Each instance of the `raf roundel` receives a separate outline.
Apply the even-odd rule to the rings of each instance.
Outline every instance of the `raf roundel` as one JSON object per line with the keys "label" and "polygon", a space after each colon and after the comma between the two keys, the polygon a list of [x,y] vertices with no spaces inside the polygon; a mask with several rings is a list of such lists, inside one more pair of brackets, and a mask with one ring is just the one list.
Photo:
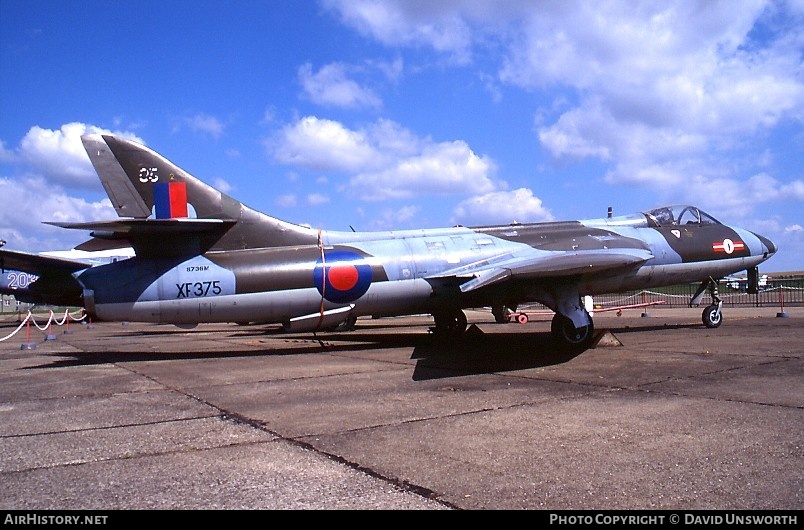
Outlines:
{"label": "raf roundel", "polygon": [[325,253],[323,260],[319,257],[314,270],[314,283],[317,289],[324,299],[334,303],[346,303],[355,301],[368,291],[372,278],[371,266],[365,262],[364,257],[352,251],[340,250],[336,250]]}

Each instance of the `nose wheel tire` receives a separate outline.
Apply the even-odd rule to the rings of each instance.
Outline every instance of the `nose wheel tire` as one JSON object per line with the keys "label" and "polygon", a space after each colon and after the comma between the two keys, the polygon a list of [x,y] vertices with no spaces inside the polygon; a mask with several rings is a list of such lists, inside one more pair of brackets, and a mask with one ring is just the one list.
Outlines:
{"label": "nose wheel tire", "polygon": [[702,314],[702,320],[704,325],[708,328],[717,328],[722,324],[723,318],[720,305],[713,304],[705,308]]}

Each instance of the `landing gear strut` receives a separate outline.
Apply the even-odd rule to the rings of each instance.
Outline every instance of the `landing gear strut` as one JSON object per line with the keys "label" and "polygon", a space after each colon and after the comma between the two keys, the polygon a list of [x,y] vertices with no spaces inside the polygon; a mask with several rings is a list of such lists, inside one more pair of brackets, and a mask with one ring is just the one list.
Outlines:
{"label": "landing gear strut", "polygon": [[510,313],[505,305],[493,305],[491,312],[495,319],[495,323],[507,323],[510,321],[509,317]]}

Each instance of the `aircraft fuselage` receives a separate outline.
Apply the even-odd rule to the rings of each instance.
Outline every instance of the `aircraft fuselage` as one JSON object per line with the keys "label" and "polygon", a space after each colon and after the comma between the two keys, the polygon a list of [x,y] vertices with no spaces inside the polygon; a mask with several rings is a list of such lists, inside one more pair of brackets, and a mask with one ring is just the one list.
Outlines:
{"label": "aircraft fuselage", "polygon": [[[473,228],[454,228],[371,233],[319,232],[319,244],[229,251],[211,251],[188,258],[136,258],[86,270],[78,276],[88,310],[99,318],[189,324],[204,322],[268,322],[297,323],[299,329],[313,329],[363,315],[382,316],[437,312],[443,308],[452,309],[539,301],[559,311],[564,291],[556,292],[555,284],[567,283],[582,296],[716,278],[757,265],[776,250],[770,242],[750,232],[717,223],[652,227],[647,217],[631,216],[575,222],[526,224]],[[475,289],[460,289],[479,272],[498,262],[503,275],[508,262],[525,256],[534,263],[503,283],[492,282]],[[598,260],[607,254],[635,256],[633,266],[609,265]],[[545,273],[538,264],[548,260],[566,260],[567,265]]]}
{"label": "aircraft fuselage", "polygon": [[702,282],[694,301],[708,288],[713,300],[701,317],[707,327],[718,327],[722,319],[715,280],[746,268],[755,279],[755,267],[777,251],[771,241],[746,230],[726,226],[694,206],[676,205],[624,216],[576,221],[378,232],[344,232],[317,230],[285,221],[252,209],[198,179],[143,144],[111,135],[83,135],[82,142],[120,219],[79,223],[51,222],[54,226],[91,231],[93,238],[75,248],[79,251],[131,247],[135,258],[97,266],[0,250],[0,265],[41,275],[29,290],[37,289],[43,300],[57,298],[57,287],[68,285],[70,298],[80,300],[91,315],[101,319],[172,323],[182,325],[210,322],[248,322],[281,323],[289,330],[320,330],[353,323],[357,317],[431,313],[435,322],[434,332],[450,335],[466,330],[465,308],[491,306],[496,319],[523,303],[540,302],[555,311],[550,331],[562,341],[578,347],[592,339],[593,321],[581,300],[583,296],[689,282]]}

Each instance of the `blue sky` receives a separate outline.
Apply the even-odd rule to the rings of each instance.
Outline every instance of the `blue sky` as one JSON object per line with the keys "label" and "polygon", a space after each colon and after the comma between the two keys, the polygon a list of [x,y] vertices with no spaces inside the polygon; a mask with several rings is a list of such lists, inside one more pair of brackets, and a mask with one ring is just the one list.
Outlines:
{"label": "blue sky", "polygon": [[621,215],[673,203],[694,203],[722,221],[754,230],[775,240],[781,251],[762,268],[766,272],[804,269],[804,78],[804,2],[758,0],[621,2],[420,0],[112,1],[0,0],[0,237],[12,249],[36,252],[72,248],[88,235],[43,225],[42,221],[86,221],[116,217],[78,140],[84,132],[109,131],[138,139],[199,178],[255,208],[288,221],[329,229],[379,230],[605,217],[608,206]]}

